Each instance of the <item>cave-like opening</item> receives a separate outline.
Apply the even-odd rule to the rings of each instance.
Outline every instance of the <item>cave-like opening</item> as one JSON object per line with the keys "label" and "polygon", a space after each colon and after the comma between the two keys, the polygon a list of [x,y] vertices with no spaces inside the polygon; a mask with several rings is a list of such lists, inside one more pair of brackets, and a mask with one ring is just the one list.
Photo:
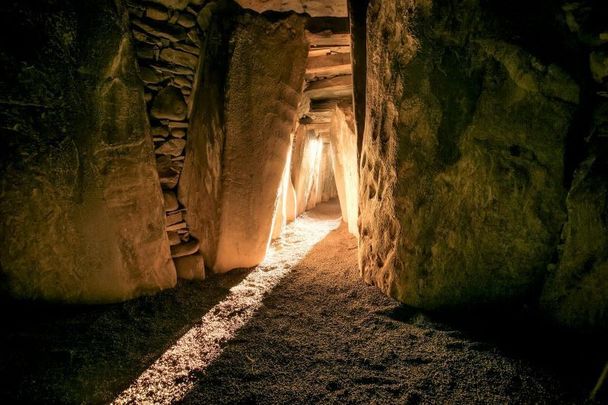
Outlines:
{"label": "cave-like opening", "polygon": [[605,399],[608,271],[608,147],[608,38],[606,1],[516,0],[506,6],[482,0],[5,0],[0,7],[0,139],[0,308],[5,325],[0,336],[0,397],[8,402],[117,403],[361,403],[579,402]]}

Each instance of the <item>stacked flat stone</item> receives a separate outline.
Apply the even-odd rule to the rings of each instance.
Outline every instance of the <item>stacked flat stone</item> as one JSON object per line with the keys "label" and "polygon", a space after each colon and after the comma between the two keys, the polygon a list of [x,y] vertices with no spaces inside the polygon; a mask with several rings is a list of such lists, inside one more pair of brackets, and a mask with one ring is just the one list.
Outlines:
{"label": "stacked flat stone", "polygon": [[199,241],[190,235],[189,228],[184,219],[184,208],[180,206],[176,196],[179,177],[183,168],[187,135],[189,123],[189,112],[190,100],[200,52],[200,39],[196,19],[202,1],[174,0],[156,0],[152,1],[130,0],[128,4],[135,47],[140,69],[140,76],[144,86],[152,137],[154,142],[158,172],[164,196],[166,216],[166,228],[178,277],[186,279],[204,279],[205,275],[203,256],[199,253]]}

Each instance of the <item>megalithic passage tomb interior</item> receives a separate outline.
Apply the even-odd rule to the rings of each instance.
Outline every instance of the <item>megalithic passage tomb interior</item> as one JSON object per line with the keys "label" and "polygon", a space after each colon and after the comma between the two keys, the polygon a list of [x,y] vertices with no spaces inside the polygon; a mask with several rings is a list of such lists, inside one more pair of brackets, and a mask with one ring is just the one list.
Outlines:
{"label": "megalithic passage tomb interior", "polygon": [[4,0],[0,6],[0,347],[0,403],[220,404],[369,403],[388,404],[608,404],[608,51],[608,2],[603,0]]}

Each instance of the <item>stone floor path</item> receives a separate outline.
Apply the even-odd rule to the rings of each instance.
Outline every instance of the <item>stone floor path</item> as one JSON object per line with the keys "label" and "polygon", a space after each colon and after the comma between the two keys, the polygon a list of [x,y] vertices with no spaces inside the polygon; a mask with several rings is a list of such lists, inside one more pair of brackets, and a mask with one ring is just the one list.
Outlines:
{"label": "stone floor path", "polygon": [[195,404],[250,403],[302,403],[471,404],[582,403],[596,380],[579,377],[586,367],[577,364],[556,370],[573,345],[555,345],[545,351],[553,362],[539,361],[535,353],[556,340],[549,336],[535,337],[531,326],[515,322],[513,327],[497,315],[475,321],[476,328],[404,307],[360,280],[357,263],[357,241],[340,222],[337,203],[324,204],[289,226],[282,238],[274,243],[265,262],[256,269],[211,277],[204,282],[183,282],[176,288],[155,296],[109,306],[79,307],[5,301],[0,306],[4,332],[0,336],[0,399],[4,403],[191,403]]}

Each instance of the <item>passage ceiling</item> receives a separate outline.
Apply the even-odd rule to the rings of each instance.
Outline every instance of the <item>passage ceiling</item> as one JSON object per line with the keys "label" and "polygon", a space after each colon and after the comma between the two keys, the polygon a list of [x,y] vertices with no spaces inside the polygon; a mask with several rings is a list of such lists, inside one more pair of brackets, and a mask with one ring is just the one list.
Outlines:
{"label": "passage ceiling", "polygon": [[241,6],[259,12],[270,11],[268,10],[283,12],[294,11],[297,13],[306,13],[313,17],[347,17],[347,7],[346,0],[236,0]]}

